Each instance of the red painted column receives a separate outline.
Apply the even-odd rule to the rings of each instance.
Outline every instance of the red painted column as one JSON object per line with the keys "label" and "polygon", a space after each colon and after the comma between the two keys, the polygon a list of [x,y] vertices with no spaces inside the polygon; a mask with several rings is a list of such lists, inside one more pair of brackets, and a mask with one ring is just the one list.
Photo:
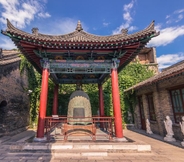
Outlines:
{"label": "red painted column", "polygon": [[98,84],[99,94],[99,106],[100,110],[99,108],[100,117],[103,117],[104,115],[104,102],[103,93],[103,89],[102,84]]}
{"label": "red painted column", "polygon": [[54,95],[53,102],[52,115],[57,115],[58,113],[58,90],[59,86],[60,85],[56,84],[54,90]]}
{"label": "red painted column", "polygon": [[115,124],[115,129],[116,137],[118,138],[122,138],[123,136],[122,120],[121,110],[120,103],[119,87],[118,84],[118,77],[117,68],[112,68],[111,74],[112,86],[112,92],[113,108],[114,112]]}
{"label": "red painted column", "polygon": [[39,113],[38,122],[37,134],[37,138],[43,138],[44,136],[45,119],[46,113],[47,102],[48,90],[48,84],[49,72],[48,68],[44,68],[42,72],[42,82],[41,86],[40,101]]}

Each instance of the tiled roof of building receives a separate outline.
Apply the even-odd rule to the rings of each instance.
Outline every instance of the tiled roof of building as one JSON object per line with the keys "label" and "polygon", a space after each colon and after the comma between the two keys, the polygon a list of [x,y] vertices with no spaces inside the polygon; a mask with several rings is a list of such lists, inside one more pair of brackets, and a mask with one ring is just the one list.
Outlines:
{"label": "tiled roof of building", "polygon": [[[154,21],[146,28],[138,32],[132,34],[128,34],[126,29],[123,29],[121,34],[106,36],[93,35],[84,31],[80,22],[78,22],[76,29],[72,32],[67,34],[61,35],[48,35],[39,33],[37,28],[33,28],[31,34],[18,29],[11,24],[9,20],[7,20],[7,29],[0,32],[7,36],[12,39],[12,40],[21,52],[36,69],[41,73],[43,68],[42,62],[47,59],[50,65],[50,71],[52,72],[50,76],[57,83],[77,83],[79,79],[78,78],[85,83],[101,83],[106,80],[109,76],[112,65],[117,65],[118,72],[122,70],[127,64],[133,60],[151,39],[160,34],[154,28]],[[71,62],[77,61],[89,62],[92,61],[93,68],[89,69],[84,67],[71,67]],[[101,68],[99,63],[97,64],[95,60],[103,62],[105,66]],[[61,66],[58,61],[65,61],[66,63]],[[85,74],[81,74],[81,71],[85,71]],[[62,74],[64,70],[65,74]]]}
{"label": "tiled roof of building", "polygon": [[0,66],[3,65],[5,65],[13,63],[21,60],[21,58],[19,56],[20,52],[12,50],[3,50],[2,53],[0,60]]}
{"label": "tiled roof of building", "polygon": [[84,31],[83,30],[79,20],[75,31],[71,33],[62,35],[49,35],[38,33],[38,28],[33,28],[32,30],[32,34],[25,32],[16,28],[11,24],[9,20],[7,20],[7,27],[6,31],[2,31],[2,33],[7,33],[9,32],[18,35],[31,38],[32,39],[36,39],[42,41],[54,41],[61,42],[65,41],[76,42],[110,42],[123,41],[133,39],[137,39],[137,38],[151,33],[156,36],[157,34],[154,28],[154,21],[145,29],[136,33],[132,34],[127,34],[127,30],[123,29],[121,34],[112,35],[108,36],[101,36],[90,34]]}
{"label": "tiled roof of building", "polygon": [[163,70],[163,71],[156,75],[150,78],[135,85],[125,90],[125,92],[127,92],[131,90],[136,90],[144,86],[146,86],[157,83],[157,82],[167,79],[183,74],[184,74],[184,60],[171,66]]}

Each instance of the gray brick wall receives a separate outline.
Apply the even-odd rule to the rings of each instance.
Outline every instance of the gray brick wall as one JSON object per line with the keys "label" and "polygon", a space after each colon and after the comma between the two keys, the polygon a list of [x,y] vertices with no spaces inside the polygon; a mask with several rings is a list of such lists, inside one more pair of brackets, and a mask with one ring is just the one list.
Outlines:
{"label": "gray brick wall", "polygon": [[[183,140],[184,137],[183,136],[181,132],[179,124],[175,123],[174,118],[174,116],[171,101],[170,94],[168,89],[175,86],[184,85],[184,76],[182,75],[181,75],[163,81],[156,84],[151,85],[147,86],[143,86],[136,91],[136,95],[139,96],[143,96],[143,101],[145,117],[149,119],[149,115],[148,104],[146,97],[146,94],[149,93],[153,93],[153,97],[155,110],[156,116],[156,121],[150,121],[150,125],[153,132],[153,133],[162,135],[163,136],[167,135],[166,134],[166,132],[163,121],[168,114],[173,122],[173,129],[175,136],[174,136],[176,139]],[[135,127],[140,128],[141,128],[140,117],[140,113],[138,103],[135,107]]]}
{"label": "gray brick wall", "polygon": [[[0,106],[0,136],[3,135],[8,135],[15,134],[25,129],[29,124],[29,97],[27,94],[28,82],[26,74],[20,75],[19,66],[20,61],[18,62],[6,65],[3,66],[3,71],[6,73],[1,73],[0,82],[0,104],[3,100],[4,101],[8,102],[6,106]],[[11,68],[9,67],[12,66]]]}

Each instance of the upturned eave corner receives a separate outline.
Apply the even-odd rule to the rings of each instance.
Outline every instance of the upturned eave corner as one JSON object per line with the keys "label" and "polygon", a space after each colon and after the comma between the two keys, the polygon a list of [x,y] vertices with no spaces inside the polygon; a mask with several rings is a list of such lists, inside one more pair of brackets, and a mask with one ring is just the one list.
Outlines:
{"label": "upturned eave corner", "polygon": [[153,20],[150,24],[146,29],[146,30],[150,30],[154,31],[154,37],[158,36],[159,34],[160,36],[160,31],[156,31],[155,26],[155,20]]}
{"label": "upturned eave corner", "polygon": [[11,30],[11,29],[15,30],[16,29],[13,25],[9,20],[10,19],[6,19],[7,21],[7,29],[5,30]]}

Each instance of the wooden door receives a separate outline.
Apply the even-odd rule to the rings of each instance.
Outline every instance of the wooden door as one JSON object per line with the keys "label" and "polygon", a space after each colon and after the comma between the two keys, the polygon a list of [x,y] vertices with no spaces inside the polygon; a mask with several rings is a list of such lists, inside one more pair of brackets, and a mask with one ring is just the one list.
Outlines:
{"label": "wooden door", "polygon": [[144,130],[146,130],[146,125],[145,120],[144,109],[143,105],[142,96],[139,96],[138,99],[139,104],[140,116],[141,124],[141,128]]}

